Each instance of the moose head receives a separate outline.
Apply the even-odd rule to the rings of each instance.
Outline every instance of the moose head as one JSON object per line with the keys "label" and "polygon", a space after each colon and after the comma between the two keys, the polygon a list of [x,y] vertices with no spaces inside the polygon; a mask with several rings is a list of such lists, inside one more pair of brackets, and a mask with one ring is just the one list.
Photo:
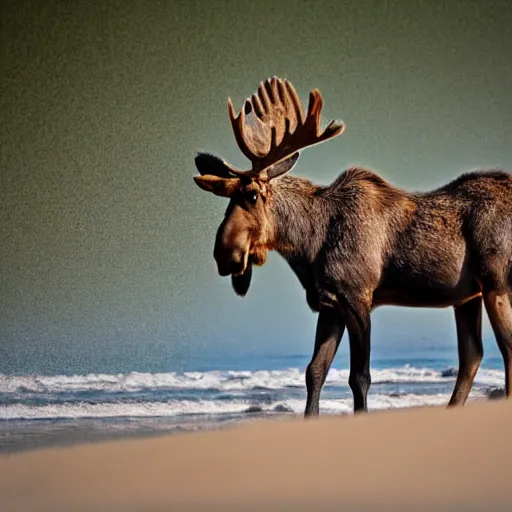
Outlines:
{"label": "moose head", "polygon": [[292,84],[287,80],[274,77],[261,83],[256,93],[245,101],[237,116],[230,98],[228,101],[229,116],[235,139],[240,149],[252,164],[250,170],[237,170],[219,157],[206,153],[199,153],[194,160],[200,175],[193,178],[203,190],[231,199],[224,218],[217,231],[214,252],[219,274],[223,276],[231,275],[233,288],[238,295],[243,296],[247,293],[252,275],[252,265],[264,265],[268,251],[275,247],[276,223],[280,222],[270,211],[269,206],[272,200],[273,187],[278,186],[279,180],[272,181],[291,170],[297,162],[301,149],[323,142],[341,134],[344,129],[344,123],[334,120],[330,121],[324,130],[320,130],[320,116],[323,103],[320,91],[315,89],[310,92],[308,110],[305,114],[300,100]]}

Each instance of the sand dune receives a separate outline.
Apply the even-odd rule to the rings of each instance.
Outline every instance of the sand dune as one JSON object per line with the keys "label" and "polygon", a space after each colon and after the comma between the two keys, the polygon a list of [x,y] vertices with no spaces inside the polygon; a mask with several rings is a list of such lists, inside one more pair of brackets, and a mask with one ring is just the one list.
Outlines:
{"label": "sand dune", "polygon": [[127,440],[23,453],[0,458],[0,509],[5,512],[50,510],[55,511],[218,510],[460,510],[510,510],[512,506],[511,458],[512,454],[512,402],[473,403],[458,411],[439,408],[393,411],[346,417],[327,417],[308,421],[298,420],[264,421],[220,431],[194,433],[147,439]]}

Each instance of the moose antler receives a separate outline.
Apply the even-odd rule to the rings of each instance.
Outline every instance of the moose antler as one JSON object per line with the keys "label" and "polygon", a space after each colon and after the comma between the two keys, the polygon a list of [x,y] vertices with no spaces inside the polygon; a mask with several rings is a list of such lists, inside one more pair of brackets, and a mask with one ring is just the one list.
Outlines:
{"label": "moose antler", "polygon": [[[232,101],[228,99],[229,117],[237,144],[243,153],[252,162],[252,169],[248,171],[233,170],[234,174],[265,177],[265,170],[272,165],[286,159],[301,149],[323,142],[342,133],[345,127],[342,121],[331,120],[322,132],[320,128],[320,116],[323,102],[320,90],[314,89],[310,92],[308,110],[305,116],[301,102],[293,86],[288,80],[274,77],[261,83],[255,95],[245,101],[239,113],[236,117]],[[254,112],[252,123],[247,124],[247,116]]]}

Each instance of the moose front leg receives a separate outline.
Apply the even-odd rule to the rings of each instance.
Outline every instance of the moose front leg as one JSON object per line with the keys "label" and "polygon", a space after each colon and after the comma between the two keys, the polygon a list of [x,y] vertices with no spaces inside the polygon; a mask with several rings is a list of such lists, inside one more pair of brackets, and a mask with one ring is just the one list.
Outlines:
{"label": "moose front leg", "polygon": [[352,308],[346,312],[347,328],[349,333],[350,351],[350,364],[349,385],[353,393],[354,405],[354,412],[360,412],[367,411],[367,395],[371,384],[370,367],[370,333],[371,329],[370,314],[370,309],[365,307],[361,304],[356,310]]}
{"label": "moose front leg", "polygon": [[306,373],[307,400],[305,412],[305,417],[318,416],[319,412],[319,407],[320,393],[344,332],[345,326],[345,321],[342,313],[337,309],[324,307],[320,311],[317,323],[314,352],[310,363],[307,368]]}

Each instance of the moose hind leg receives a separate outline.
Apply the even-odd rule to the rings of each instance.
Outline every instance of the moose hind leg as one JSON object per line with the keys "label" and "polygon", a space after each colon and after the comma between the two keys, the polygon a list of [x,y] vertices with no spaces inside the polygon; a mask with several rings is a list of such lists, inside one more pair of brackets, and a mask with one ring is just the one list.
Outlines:
{"label": "moose hind leg", "polygon": [[504,361],[505,371],[505,393],[506,397],[511,397],[512,353],[512,307],[508,292],[504,292],[491,291],[484,293],[484,301],[487,313],[496,338],[497,343]]}
{"label": "moose hind leg", "polygon": [[354,405],[354,412],[363,412],[367,411],[367,395],[371,384],[370,367],[370,331],[371,327],[369,311],[359,312],[351,311],[347,313],[347,327],[349,332],[350,350],[350,366],[349,385],[353,393]]}
{"label": "moose hind leg", "polygon": [[322,308],[319,314],[317,325],[314,352],[311,361],[306,370],[307,401],[305,412],[305,417],[318,416],[319,412],[319,407],[320,393],[342,337],[345,327],[345,322],[341,312],[333,308]]}
{"label": "moose hind leg", "polygon": [[448,406],[464,405],[470,392],[476,374],[480,365],[483,356],[482,335],[482,298],[479,296],[461,305],[454,308],[457,332],[459,367],[456,383],[450,400]]}

